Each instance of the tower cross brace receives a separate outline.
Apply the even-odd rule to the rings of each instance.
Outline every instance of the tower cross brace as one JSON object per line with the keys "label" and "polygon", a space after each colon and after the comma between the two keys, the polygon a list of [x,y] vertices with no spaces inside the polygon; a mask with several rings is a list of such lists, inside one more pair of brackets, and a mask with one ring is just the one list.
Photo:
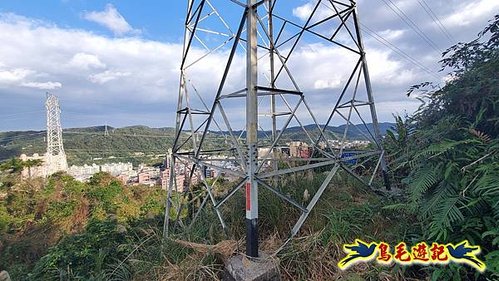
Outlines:
{"label": "tower cross brace", "polygon": [[[244,3],[238,0],[188,0],[185,24],[184,47],[180,70],[179,92],[176,119],[176,135],[169,161],[169,184],[166,202],[164,235],[169,235],[171,221],[176,226],[193,225],[206,206],[211,204],[222,228],[228,230],[222,211],[224,204],[240,190],[244,188],[246,217],[246,255],[258,257],[258,199],[259,187],[267,190],[299,210],[300,214],[290,233],[289,237],[279,251],[296,235],[332,180],[341,169],[373,189],[375,177],[380,171],[388,188],[386,165],[365,52],[359,27],[356,2],[352,0],[318,0],[313,2],[309,14],[298,23],[289,17],[284,0],[248,0]],[[351,59],[351,72],[340,80],[341,87],[329,89],[328,115],[313,109],[313,91],[299,85],[304,82],[293,74],[301,50],[306,47],[323,46],[311,44],[314,39]],[[287,176],[313,169],[326,169],[322,183],[316,186],[309,202],[303,203],[282,191],[280,184]],[[220,73],[214,72],[212,78],[218,82],[217,88],[198,87],[195,74],[198,67],[204,67],[210,57],[226,55],[226,63]],[[299,128],[308,148],[306,158],[300,155],[279,156],[278,148],[289,142],[288,137],[292,124]],[[214,188],[218,180],[207,181],[207,169],[234,178],[233,184],[222,196],[215,194]],[[372,143],[372,147],[352,150],[346,143],[353,131]],[[232,112],[233,106],[244,104],[245,112],[244,128],[238,132],[234,121],[240,115]],[[216,5],[233,14],[239,9],[241,16],[238,22],[223,17]],[[202,200],[198,206],[189,206],[199,185],[202,189]],[[244,84],[239,84],[238,64],[245,64]],[[334,122],[344,125],[342,132],[332,132],[329,126]],[[370,163],[368,170],[358,173],[366,163]],[[285,162],[288,167],[278,167],[277,162]],[[348,68],[346,65],[337,65],[338,69]],[[185,218],[183,208],[190,210]],[[369,118],[372,126],[368,126]]]}

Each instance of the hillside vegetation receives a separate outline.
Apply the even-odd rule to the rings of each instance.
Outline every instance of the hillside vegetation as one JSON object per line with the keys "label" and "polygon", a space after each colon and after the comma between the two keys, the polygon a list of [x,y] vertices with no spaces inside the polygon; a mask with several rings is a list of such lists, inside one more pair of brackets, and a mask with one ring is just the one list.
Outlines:
{"label": "hillside vegetation", "polygon": [[[152,128],[145,126],[133,126],[121,128],[108,127],[108,135],[105,135],[105,126],[63,129],[64,148],[70,165],[78,165],[95,163],[116,162],[131,162],[135,165],[142,163],[155,163],[161,161],[157,155],[164,155],[173,144],[175,133],[173,128]],[[18,131],[14,132],[0,132],[0,161],[19,156],[23,153],[29,155],[34,153],[43,154],[46,150],[45,131]],[[283,140],[304,140],[308,139],[300,127],[291,127],[286,130],[283,136]],[[366,134],[364,126],[358,126],[361,131],[350,130],[348,137],[354,139],[362,139]],[[223,135],[219,132],[212,132],[206,140],[208,146],[223,139]],[[344,126],[329,126],[327,132],[343,136]],[[380,123],[383,134],[394,124],[390,123]],[[315,125],[309,125],[305,128],[311,133],[318,131]],[[267,136],[272,133],[260,131],[261,136]],[[235,131],[235,135],[240,135],[241,131]],[[372,123],[367,125],[372,128]]]}
{"label": "hillside vegetation", "polygon": [[[488,267],[488,276],[499,278],[499,82],[499,15],[497,15],[479,35],[477,39],[468,43],[460,43],[448,49],[444,54],[442,65],[445,70],[450,70],[451,80],[443,87],[439,89],[428,83],[412,86],[407,95],[418,95],[423,104],[415,114],[404,119],[399,117],[395,131],[389,133],[385,143],[389,154],[394,180],[402,190],[402,197],[399,203],[388,208],[404,212],[417,218],[420,240],[425,240],[449,242],[467,240],[482,247],[482,254]],[[449,280],[455,278],[472,279],[472,274],[463,267],[446,267],[434,269],[433,278]]]}
{"label": "hillside vegetation", "polygon": [[[27,181],[7,190],[0,202],[0,268],[8,270],[14,280],[71,280],[75,278],[86,280],[101,276],[118,261],[123,259],[129,254],[131,246],[127,248],[121,245],[134,242],[138,231],[148,231],[147,224],[153,226],[159,223],[163,207],[164,192],[155,188],[136,186],[132,188],[122,186],[118,180],[105,173],[100,173],[93,176],[89,183],[82,183],[65,174],[60,173],[52,176],[46,181],[39,179]],[[137,224],[146,228],[135,228]]]}
{"label": "hillside vegetation", "polygon": [[[144,126],[135,126],[120,128],[116,128],[108,127],[108,136],[105,135],[105,126],[98,127],[80,128],[67,129],[63,130],[64,147],[68,158],[69,165],[80,165],[85,163],[90,164],[93,162],[110,162],[109,157],[115,162],[120,161],[124,162],[131,161],[135,164],[142,162],[151,162],[158,161],[156,155],[162,154],[163,155],[167,152],[167,148],[172,146],[174,135],[174,129],[168,128],[151,128]],[[6,132],[0,133],[0,160],[4,160],[9,158],[18,156],[22,153],[29,155],[36,153],[43,154],[46,150],[45,131],[27,131],[25,132]],[[99,161],[99,157],[104,160]]]}

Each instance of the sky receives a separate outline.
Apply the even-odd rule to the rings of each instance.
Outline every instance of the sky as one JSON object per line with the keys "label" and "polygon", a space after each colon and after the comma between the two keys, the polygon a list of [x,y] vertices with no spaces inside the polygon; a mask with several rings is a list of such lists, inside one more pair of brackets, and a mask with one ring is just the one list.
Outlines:
{"label": "sky", "polygon": [[[179,75],[187,1],[162,1],[158,0],[134,1],[67,0],[0,0],[0,108],[0,131],[39,129],[45,128],[45,92],[51,92],[59,97],[62,111],[61,120],[63,128],[103,125],[118,127],[140,124],[155,127],[173,126],[178,95]],[[499,9],[499,0],[358,0],[357,5],[378,114],[380,121],[393,121],[393,114],[411,113],[420,105],[419,101],[404,94],[410,86],[425,81],[432,81],[443,86],[447,72],[440,70],[439,60],[443,51],[455,43],[472,41]],[[320,106],[336,91],[349,75],[344,53],[323,42],[309,41],[299,47],[293,65],[298,81],[304,92],[309,93],[318,116],[327,114],[329,108]],[[227,50],[222,48],[201,62],[197,70],[193,72],[197,89],[209,100],[217,84],[213,77],[219,74],[227,56]],[[304,23],[316,0],[282,1],[282,15],[298,23]],[[210,0],[212,4],[229,25],[238,24],[240,13],[229,0]],[[196,44],[192,52],[202,54],[202,45]],[[207,45],[217,43],[212,37],[204,37]],[[235,104],[229,109],[237,113],[241,108],[241,104]],[[235,59],[243,61],[244,53],[238,53]],[[239,62],[235,71],[244,71]],[[244,122],[241,116],[236,125]]]}

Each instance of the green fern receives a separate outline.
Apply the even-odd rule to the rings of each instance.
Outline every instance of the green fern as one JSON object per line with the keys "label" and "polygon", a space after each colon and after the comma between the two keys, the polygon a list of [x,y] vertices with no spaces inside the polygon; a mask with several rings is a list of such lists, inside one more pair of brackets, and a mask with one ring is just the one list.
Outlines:
{"label": "green fern", "polygon": [[437,240],[441,239],[446,240],[447,239],[448,231],[452,230],[452,226],[454,223],[463,221],[464,217],[462,213],[457,206],[459,199],[458,197],[452,197],[446,199],[436,210],[432,218],[430,225],[430,238],[434,238]]}
{"label": "green fern", "polygon": [[410,192],[410,200],[414,203],[419,201],[428,190],[434,186],[441,180],[441,176],[439,172],[439,164],[435,167],[430,165],[424,167],[416,173],[409,184]]}
{"label": "green fern", "polygon": [[497,228],[485,232],[482,234],[482,238],[485,238],[489,236],[493,236],[490,238],[493,238],[492,243],[492,245],[499,246],[499,227],[495,227]]}
{"label": "green fern", "polygon": [[[423,226],[421,235],[423,239],[434,238],[447,241],[461,241],[465,238],[481,246],[489,270],[483,275],[486,280],[496,280],[499,276],[499,253],[496,249],[499,244],[499,119],[499,92],[497,70],[499,66],[499,14],[480,35],[489,34],[491,39],[487,42],[480,42],[483,38],[453,46],[444,53],[443,66],[455,68],[455,79],[439,89],[428,89],[419,96],[424,103],[409,119],[414,130],[404,141],[404,145],[397,143],[396,134],[388,134],[388,147],[395,173],[404,173],[405,176],[393,175],[395,179],[401,179],[404,201],[390,206],[394,211],[406,204],[405,210],[412,210]],[[450,264],[443,268],[433,268],[432,280],[470,280],[480,278],[463,267]],[[429,83],[423,84],[410,88],[410,92],[419,89],[425,90]]]}
{"label": "green fern", "polygon": [[422,159],[421,158],[431,157],[432,158],[443,154],[450,151],[451,150],[460,145],[469,143],[470,141],[471,140],[455,141],[447,140],[440,143],[433,144],[426,148],[416,155],[416,158]]}

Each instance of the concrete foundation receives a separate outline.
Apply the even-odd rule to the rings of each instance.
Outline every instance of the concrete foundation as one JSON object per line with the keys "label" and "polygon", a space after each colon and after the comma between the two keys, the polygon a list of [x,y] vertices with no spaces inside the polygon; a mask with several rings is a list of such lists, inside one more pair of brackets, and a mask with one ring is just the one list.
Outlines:
{"label": "concrete foundation", "polygon": [[268,280],[275,281],[279,281],[280,279],[278,267],[278,260],[275,258],[271,258],[267,255],[261,253],[259,258],[249,258],[240,254],[235,256],[230,257],[225,263],[224,281],[264,281]]}
{"label": "concrete foundation", "polygon": [[7,271],[1,271],[0,274],[0,281],[11,281],[11,279]]}

